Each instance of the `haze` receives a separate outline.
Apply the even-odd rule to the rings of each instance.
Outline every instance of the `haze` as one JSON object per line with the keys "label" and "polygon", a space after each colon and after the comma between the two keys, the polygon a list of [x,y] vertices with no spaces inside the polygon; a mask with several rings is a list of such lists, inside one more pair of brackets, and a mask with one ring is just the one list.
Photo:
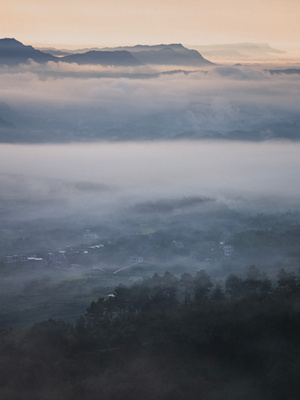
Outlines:
{"label": "haze", "polygon": [[133,0],[129,2],[117,1],[112,2],[91,0],[83,2],[82,0],[60,2],[47,0],[39,3],[32,0],[15,0],[8,2],[1,2],[0,8],[1,18],[1,35],[8,37],[18,37],[23,41],[30,44],[83,45],[109,45],[134,44],[138,41],[146,44],[180,42],[194,44],[203,44],[254,41],[277,43],[284,45],[298,45],[300,4],[298,0],[265,0],[245,1],[229,0],[225,1],[215,0],[208,2],[189,0],[185,2],[164,0],[160,1],[156,0],[151,2]]}
{"label": "haze", "polygon": [[300,87],[300,0],[199,0],[129,0],[64,0],[13,0],[1,2],[0,83],[0,349],[0,399],[183,399],[207,399],[292,400],[299,398],[300,210]]}
{"label": "haze", "polygon": [[3,128],[2,141],[36,142],[52,142],[108,140],[141,140],[191,138],[223,138],[257,140],[274,138],[297,139],[299,135],[300,92],[299,75],[296,68],[289,73],[270,74],[271,66],[214,66],[204,70],[179,72],[170,65],[163,75],[158,70],[145,66],[134,68],[125,68],[93,66],[81,66],[50,62],[45,65],[32,64],[15,67],[2,67],[0,77],[1,90],[0,115],[4,121],[0,127]]}
{"label": "haze", "polygon": [[[120,207],[124,200],[134,202],[143,200],[189,196],[200,196],[211,197],[228,201],[241,197],[246,205],[251,200],[262,198],[272,199],[278,210],[286,207],[295,206],[300,199],[299,178],[300,161],[299,156],[300,145],[287,142],[251,143],[229,142],[189,142],[123,143],[105,143],[54,145],[2,145],[0,149],[0,165],[2,173],[20,176],[19,180],[11,179],[9,188],[2,177],[2,197],[9,199],[28,197],[34,199],[52,200],[57,198],[91,211],[93,205],[101,203],[101,213],[105,213],[105,205],[110,208],[113,203]],[[75,186],[75,182],[87,182],[81,191]],[[72,183],[72,186],[61,186],[61,182]],[[83,194],[89,199],[81,204]],[[21,187],[21,194],[17,189]]]}

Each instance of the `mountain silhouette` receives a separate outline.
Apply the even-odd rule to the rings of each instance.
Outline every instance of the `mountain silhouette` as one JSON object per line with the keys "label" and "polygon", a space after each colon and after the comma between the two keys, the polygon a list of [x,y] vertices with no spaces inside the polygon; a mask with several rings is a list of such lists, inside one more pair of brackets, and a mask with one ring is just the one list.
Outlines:
{"label": "mountain silhouette", "polygon": [[123,50],[128,51],[133,54],[139,60],[144,64],[157,65],[171,65],[194,66],[213,65],[213,63],[207,60],[197,51],[188,49],[179,43],[177,44],[170,44],[166,45],[164,44],[148,46],[140,45],[123,47],[111,48],[112,49],[106,48],[105,50],[115,51],[116,50]]}
{"label": "mountain silhouette", "polygon": [[112,65],[117,66],[139,66],[144,64],[134,57],[130,52],[122,50],[123,51],[89,51],[85,53],[80,54],[76,54],[70,55],[60,58],[60,61],[71,63],[84,64],[88,64],[108,66]]}
{"label": "mountain silhouette", "polygon": [[27,63],[32,60],[38,63],[46,63],[50,61],[59,62],[76,63],[80,65],[85,65],[122,66],[140,66],[145,64],[154,65],[202,66],[214,64],[202,57],[198,51],[185,48],[182,44],[164,44],[149,46],[139,45],[135,46],[98,49],[84,52],[78,52],[60,57],[35,49],[31,46],[27,46],[12,38],[0,39],[0,65],[6,65],[10,66]]}
{"label": "mountain silhouette", "polygon": [[45,63],[49,61],[55,61],[58,59],[51,55],[35,49],[31,46],[25,46],[20,42],[12,38],[5,38],[0,40],[0,65],[6,65],[11,66],[26,63],[28,63],[30,59],[38,63]]}
{"label": "mountain silhouette", "polygon": [[172,47],[166,46],[159,50],[145,51],[141,51],[136,54],[139,60],[146,64],[159,65],[174,65],[191,66],[195,66],[212,65],[212,63],[201,56],[201,54],[194,50],[185,49],[185,51],[180,51],[174,50]]}
{"label": "mountain silhouette", "polygon": [[233,43],[231,44],[220,44],[197,46],[197,50],[198,50],[206,57],[212,58],[215,57],[238,58],[243,59],[241,58],[265,57],[276,56],[279,54],[283,54],[286,52],[284,51],[273,48],[267,43]]}

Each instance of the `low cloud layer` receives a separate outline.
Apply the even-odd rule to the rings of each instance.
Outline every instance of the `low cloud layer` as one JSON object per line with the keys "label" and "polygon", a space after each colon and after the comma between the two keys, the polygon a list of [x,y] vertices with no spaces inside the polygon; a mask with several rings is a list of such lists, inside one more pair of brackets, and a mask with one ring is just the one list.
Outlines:
{"label": "low cloud layer", "polygon": [[[300,91],[299,74],[272,74],[261,67],[216,66],[206,71],[172,72],[162,73],[141,67],[134,69],[121,69],[49,63],[43,66],[31,65],[12,68],[3,67],[0,72],[1,95],[0,104],[0,135],[2,142],[77,142],[77,144],[51,145],[1,145],[0,164],[2,173],[20,176],[21,181],[12,179],[12,187],[7,182],[11,179],[1,178],[6,186],[1,199],[51,199],[82,208],[105,207],[136,196],[144,199],[190,195],[199,195],[229,200],[241,195],[245,198],[271,197],[290,199],[293,205],[300,197],[296,182],[299,169],[298,145],[285,142],[270,142],[265,139],[299,139],[300,125]],[[213,139],[232,139],[232,141],[183,141],[198,138]],[[181,142],[163,141],[180,137]],[[126,141],[126,143],[108,143],[108,141]],[[262,139],[266,140],[260,144],[253,142]],[[102,76],[109,72],[111,77]]]}
{"label": "low cloud layer", "polygon": [[[3,67],[0,72],[1,96],[0,101],[12,108],[9,115],[0,107],[0,115],[3,120],[13,125],[16,131],[24,130],[24,142],[28,134],[35,132],[34,141],[49,141],[88,140],[102,139],[109,140],[164,139],[182,137],[213,137],[237,130],[256,130],[268,138],[268,128],[270,137],[278,137],[278,132],[273,133],[275,123],[287,124],[299,121],[300,111],[299,97],[300,91],[299,78],[297,74],[272,74],[259,67],[215,67],[206,71],[165,73],[160,75],[147,67],[121,69],[60,63],[56,64],[51,62],[44,66],[31,65],[12,68]],[[22,141],[22,135],[18,134],[15,141]],[[279,132],[279,137],[284,137],[284,132]],[[9,132],[5,137],[9,139]]]}
{"label": "low cloud layer", "polygon": [[68,212],[78,209],[104,214],[112,207],[120,208],[127,204],[150,199],[171,198],[178,198],[186,196],[203,196],[225,201],[238,201],[238,197],[243,199],[242,203],[255,208],[253,201],[260,199],[272,199],[276,209],[287,208],[299,204],[300,190],[297,184],[300,165],[298,144],[273,142],[255,143],[196,141],[192,142],[116,143],[72,144],[58,145],[1,145],[0,150],[0,166],[2,173],[11,175],[1,175],[2,200],[9,200],[62,201],[63,208],[60,212]]}

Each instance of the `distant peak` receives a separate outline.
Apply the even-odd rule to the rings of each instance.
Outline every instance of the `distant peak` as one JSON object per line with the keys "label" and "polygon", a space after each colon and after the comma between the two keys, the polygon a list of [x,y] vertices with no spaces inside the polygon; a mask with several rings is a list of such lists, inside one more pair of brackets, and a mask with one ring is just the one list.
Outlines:
{"label": "distant peak", "polygon": [[12,43],[13,42],[22,44],[22,43],[18,41],[14,38],[2,38],[4,39],[0,39],[2,42],[8,42]]}
{"label": "distant peak", "polygon": [[4,46],[8,45],[6,46],[16,46],[20,47],[21,46],[25,46],[22,43],[13,38],[2,38],[4,39],[0,39],[0,42],[3,47],[4,44]]}

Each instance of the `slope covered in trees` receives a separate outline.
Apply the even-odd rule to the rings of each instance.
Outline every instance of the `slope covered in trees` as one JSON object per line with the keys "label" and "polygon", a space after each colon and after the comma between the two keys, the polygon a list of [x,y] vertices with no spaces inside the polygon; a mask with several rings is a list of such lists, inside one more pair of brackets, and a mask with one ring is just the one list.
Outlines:
{"label": "slope covered in trees", "polygon": [[1,379],[0,397],[7,399],[153,399],[265,399],[297,399],[299,394],[300,352],[299,340],[300,322],[300,291],[299,276],[283,269],[278,272],[277,282],[272,282],[253,265],[244,279],[234,275],[228,276],[224,287],[218,284],[213,285],[209,276],[204,270],[200,271],[194,276],[183,274],[180,279],[167,272],[164,276],[155,275],[141,284],[130,287],[118,286],[108,299],[101,298],[91,304],[86,313],[74,325],[52,320],[41,322],[26,330],[15,332],[1,331]]}

